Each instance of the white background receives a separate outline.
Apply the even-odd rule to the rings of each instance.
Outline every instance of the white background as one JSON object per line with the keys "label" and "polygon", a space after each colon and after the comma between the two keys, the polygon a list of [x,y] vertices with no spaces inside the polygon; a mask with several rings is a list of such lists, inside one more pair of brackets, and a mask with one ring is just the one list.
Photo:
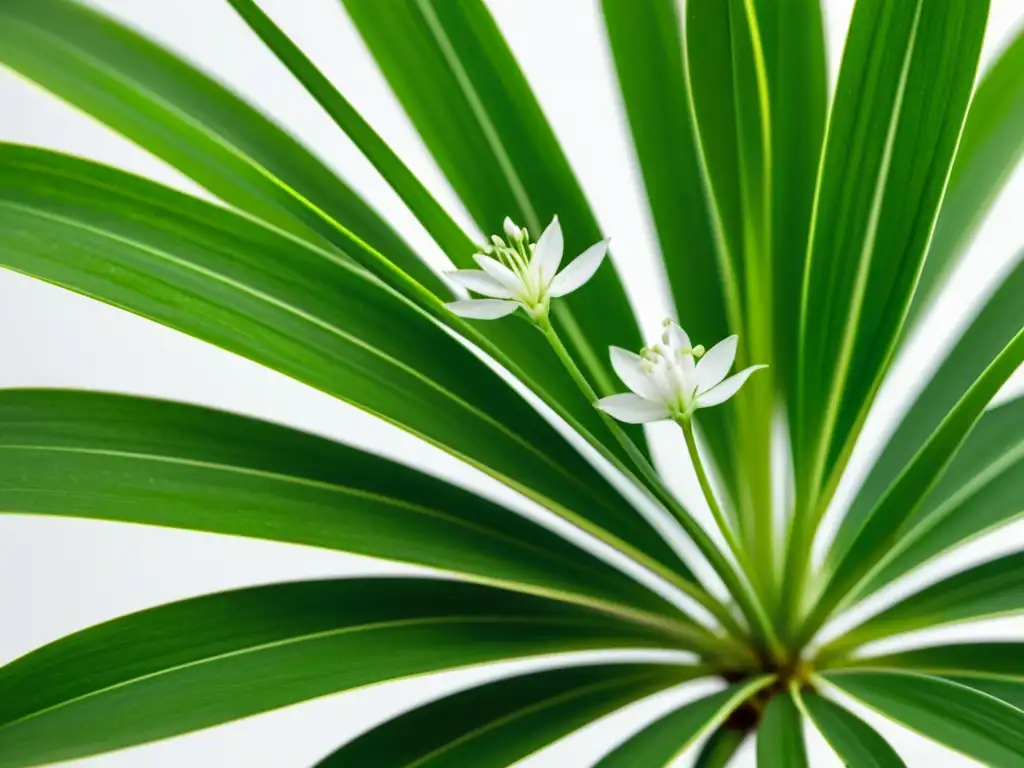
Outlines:
{"label": "white background", "polygon": [[[256,415],[337,437],[442,473],[474,488],[493,490],[496,484],[396,430],[268,370],[138,318],[29,279],[0,271],[0,387],[59,386],[137,393],[206,404]],[[279,580],[411,570],[314,549],[138,526],[0,515],[0,664],[76,629],[155,604],[222,589]],[[491,0],[490,4],[539,97],[619,254],[635,265],[624,278],[646,328],[653,328],[665,311],[649,218],[628,140],[596,4],[590,0]],[[124,18],[211,72],[287,126],[374,203],[423,252],[440,265],[444,259],[386,185],[225,5],[215,0],[96,0],[92,3]],[[87,768],[189,766],[306,767],[345,740],[394,713],[494,671],[456,673],[376,687],[322,699],[184,737],[67,764]],[[410,126],[336,0],[263,0],[263,6],[305,49],[470,231],[467,218]],[[1024,174],[1018,169],[923,333],[918,333],[868,424],[852,465],[863,468],[928,367],[1024,240]],[[91,157],[197,193],[179,173],[0,67],[0,139],[37,144]],[[523,762],[531,767],[584,766],[671,703],[703,692],[691,687],[629,709]],[[974,765],[915,735],[866,715],[897,747],[911,766]],[[1024,22],[1021,0],[994,0],[983,67]],[[853,0],[825,0],[833,80]],[[1024,546],[1024,528],[1017,527],[978,543],[947,568]],[[943,633],[942,637],[1024,638],[1022,622],[1004,621]],[[812,734],[813,766],[839,765],[829,749]],[[1021,392],[1020,375],[1001,396]],[[753,752],[748,743],[742,764],[753,765]]]}

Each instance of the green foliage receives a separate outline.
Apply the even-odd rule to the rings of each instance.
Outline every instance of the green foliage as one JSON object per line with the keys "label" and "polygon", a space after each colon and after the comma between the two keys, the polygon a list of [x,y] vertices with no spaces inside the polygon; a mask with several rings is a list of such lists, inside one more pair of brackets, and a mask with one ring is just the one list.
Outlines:
{"label": "green foliage", "polygon": [[[587,284],[551,302],[551,318],[466,321],[444,308],[453,291],[372,207],[288,133],[203,72],[120,23],[71,0],[0,1],[0,62],[162,158],[229,206],[216,205],[90,161],[34,147],[0,145],[0,265],[134,313],[258,362],[381,418],[497,479],[618,552],[611,561],[501,504],[351,446],[244,417],[173,403],[75,391],[0,391],[0,511],[144,524],[302,544],[433,568],[444,578],[359,579],[270,585],[196,598],[132,614],[61,638],[0,668],[0,768],[77,758],[186,733],[339,691],[444,670],[582,650],[665,649],[691,652],[693,661],[579,663],[560,655],[550,670],[508,674],[402,713],[337,748],[321,765],[504,767],[629,704],[697,678],[716,678],[721,689],[670,710],[603,755],[599,768],[661,768],[689,749],[699,766],[723,767],[752,739],[762,768],[809,765],[803,730],[815,727],[848,766],[904,766],[885,739],[831,695],[838,690],[895,722],[990,766],[1024,764],[1024,654],[1019,643],[970,642],[872,654],[866,643],[948,624],[1024,612],[1024,553],[1010,554],[954,573],[879,610],[831,641],[820,641],[831,622],[909,573],[1024,514],[1024,400],[990,404],[1024,359],[1024,261],[1014,260],[922,387],[865,477],[818,567],[811,550],[880,385],[1024,151],[1024,34],[1018,35],[974,86],[988,13],[988,0],[857,0],[834,94],[827,94],[822,13],[817,0],[602,0],[600,10],[678,321],[691,333],[672,353],[727,375],[718,340],[736,333],[740,366],[768,365],[726,405],[674,415],[727,548],[721,550],[651,466],[642,429],[621,426],[593,402],[635,385],[649,358],[623,376],[608,347],[639,348],[642,338],[617,272],[629,258],[605,259]],[[501,233],[506,215],[537,237],[556,214],[564,232],[566,261],[603,238],[594,214],[512,52],[482,0],[341,1],[437,164],[482,232]],[[253,0],[226,1],[370,161],[457,268],[473,270],[480,249],[369,123]],[[568,437],[462,341],[476,346],[564,419],[579,439]],[[794,478],[774,467],[773,430],[784,417]],[[705,583],[677,544],[688,535],[722,584]],[[627,558],[665,582],[656,593]],[[596,450],[611,467],[599,469],[584,453]]]}

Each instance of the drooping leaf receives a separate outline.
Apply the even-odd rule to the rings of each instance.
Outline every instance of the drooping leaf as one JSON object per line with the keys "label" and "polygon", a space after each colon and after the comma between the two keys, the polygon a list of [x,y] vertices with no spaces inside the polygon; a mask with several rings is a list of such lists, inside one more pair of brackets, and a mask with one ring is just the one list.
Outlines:
{"label": "drooping leaf", "polygon": [[[616,538],[639,557],[678,564],[678,557],[572,446],[497,375],[414,306],[364,272],[321,250],[236,214],[122,172],[41,150],[3,145],[0,154],[0,264],[118,306],[250,358],[384,418],[470,462],[610,541]],[[666,566],[650,561],[655,568],[679,583]]]}
{"label": "drooping leaf", "polygon": [[851,768],[906,768],[906,765],[896,752],[873,728],[841,706],[813,692],[800,693],[800,699],[804,709],[814,724],[845,765]]}
{"label": "drooping leaf", "polygon": [[864,0],[856,4],[844,51],[817,192],[802,302],[796,437],[797,472],[805,487],[797,494],[819,514],[852,447],[869,404],[890,361],[924,256],[966,110],[977,65],[989,7],[987,0],[954,0],[947,2]]}
{"label": "drooping leaf", "polygon": [[952,269],[965,252],[990,206],[1024,155],[1024,132],[1019,128],[1024,121],[1024,31],[1007,46],[981,80],[973,96],[945,195],[911,309],[911,319],[917,316],[941,288]]}
{"label": "drooping leaf", "polygon": [[918,566],[984,533],[1016,519],[1024,513],[1024,484],[1020,479],[1024,474],[1024,398],[987,410],[926,502],[905,526],[908,532],[897,547],[886,558],[887,562],[860,592],[862,597],[870,594]]}
{"label": "drooping leaf", "polygon": [[852,648],[869,641],[901,633],[953,623],[1024,612],[1024,552],[1006,556],[963,571],[919,591],[869,619],[844,635],[829,647],[835,649]]}
{"label": "drooping leaf", "polygon": [[0,668],[0,740],[4,766],[11,768],[75,758],[185,733],[328,694],[381,681],[450,668],[529,655],[609,647],[671,646],[665,635],[567,604],[478,585],[420,579],[354,579],[272,585],[201,597],[147,610],[72,634]]}
{"label": "drooping leaf", "polygon": [[595,600],[617,611],[681,616],[647,589],[548,530],[485,499],[407,467],[341,444],[280,426],[194,406],[105,394],[50,390],[4,390],[0,394],[0,512],[56,515],[150,524],[304,544],[433,567],[485,583],[577,601]]}
{"label": "drooping leaf", "polygon": [[[281,31],[253,0],[230,0],[232,6],[302,84],[382,175],[451,260],[460,268],[477,269],[473,256],[479,248],[440,205],[421,182],[348,101],[289,38]],[[591,404],[581,397],[577,387],[560,366],[552,364],[551,353],[543,338],[528,324],[519,322],[475,323],[470,329],[460,325],[459,332],[471,331],[496,345],[508,357],[501,360],[520,375],[527,373],[534,388],[555,407],[565,409],[576,421],[585,425],[593,434],[604,435],[604,427]],[[619,451],[614,441],[609,441],[611,451]]]}
{"label": "drooping leaf", "polygon": [[[504,216],[510,216],[535,236],[558,214],[563,228],[567,258],[574,256],[602,238],[596,221],[556,139],[498,27],[481,1],[439,2],[432,0],[398,0],[383,14],[376,0],[341,0],[402,105],[441,168],[483,232],[500,232]],[[641,343],[637,325],[611,260],[605,263],[584,290],[560,300],[554,308],[555,320],[600,394],[611,394],[616,385],[605,350],[611,344],[638,349]]]}
{"label": "drooping leaf", "polygon": [[830,562],[834,563],[845,554],[864,521],[882,496],[927,441],[950,411],[1003,348],[1009,343],[1024,325],[1024,305],[1019,299],[1024,291],[1024,249],[1017,254],[1017,262],[999,287],[988,300],[919,395],[892,435],[887,439],[885,447],[855,498],[836,535],[829,557]]}
{"label": "drooping leaf", "polygon": [[772,768],[784,766],[788,768],[807,768],[808,760],[800,712],[790,696],[786,695],[777,695],[770,701],[763,714],[757,733],[757,760],[759,768]]}
{"label": "drooping leaf", "polygon": [[135,32],[80,4],[66,0],[40,0],[31,2],[5,2],[0,7],[0,61],[139,144],[227,202],[302,237],[321,244],[330,243],[359,261],[361,252],[351,235],[361,239],[432,291],[447,296],[447,288],[373,209],[303,146],[270,120],[218,83]]}
{"label": "drooping leaf", "polygon": [[815,606],[804,630],[805,637],[815,630],[872,572],[902,536],[906,522],[915,514],[939,479],[995,394],[1024,361],[1024,329],[1020,329],[942,421],[940,425],[890,488],[864,523],[844,556],[826,580],[822,595]]}
{"label": "drooping leaf", "polygon": [[703,736],[723,723],[729,715],[749,697],[769,684],[774,678],[767,676],[735,684],[720,692],[687,704],[657,720],[626,741],[599,761],[594,768],[633,768],[641,765],[645,766],[668,765]]}
{"label": "drooping leaf", "polygon": [[[726,289],[722,282],[712,221],[702,178],[683,69],[681,27],[676,0],[652,0],[640,4],[629,0],[602,0],[602,11],[634,144],[658,238],[662,258],[679,320],[694,341],[723,339],[730,334],[726,311]],[[730,412],[726,409],[710,409],[701,414],[701,426],[716,463],[734,498],[737,494],[738,479],[729,432]]]}
{"label": "drooping leaf", "polygon": [[835,672],[826,676],[829,681],[848,694],[888,717],[923,735],[994,768],[1016,768],[1024,759],[1024,712],[994,698],[949,681],[923,675],[899,673]]}
{"label": "drooping leaf", "polygon": [[319,768],[372,765],[376,768],[505,768],[590,722],[643,697],[702,674],[701,668],[652,664],[624,664],[620,663],[551,670],[505,679],[454,694],[405,713],[357,737],[318,763]]}

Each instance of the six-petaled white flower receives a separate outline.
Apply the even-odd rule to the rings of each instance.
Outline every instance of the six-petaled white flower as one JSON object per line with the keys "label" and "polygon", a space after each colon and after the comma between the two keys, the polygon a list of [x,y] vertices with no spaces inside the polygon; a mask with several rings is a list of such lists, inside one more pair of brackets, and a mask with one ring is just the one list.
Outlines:
{"label": "six-petaled white flower", "polygon": [[607,252],[608,240],[601,241],[587,249],[559,273],[563,252],[563,235],[556,216],[535,245],[530,243],[527,229],[517,227],[508,217],[503,224],[507,241],[495,236],[488,254],[477,254],[474,258],[481,269],[450,271],[447,275],[470,290],[488,298],[455,301],[445,305],[454,313],[463,317],[478,319],[496,319],[510,314],[521,307],[535,322],[546,318],[551,298],[561,297],[584,285],[598,270]]}
{"label": "six-petaled white flower", "polygon": [[730,336],[717,344],[705,353],[702,347],[692,347],[686,332],[672,321],[666,320],[661,342],[636,354],[617,347],[611,347],[611,362],[616,373],[632,392],[605,397],[597,401],[596,406],[618,420],[631,423],[689,419],[695,410],[720,404],[734,395],[753,372],[767,366],[761,365],[751,366],[726,379],[735,358],[738,336]]}

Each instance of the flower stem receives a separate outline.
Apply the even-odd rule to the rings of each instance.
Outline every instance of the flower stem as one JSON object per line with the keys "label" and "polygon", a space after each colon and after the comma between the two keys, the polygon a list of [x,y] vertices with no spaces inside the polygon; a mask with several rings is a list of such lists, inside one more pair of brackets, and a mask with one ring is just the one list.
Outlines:
{"label": "flower stem", "polygon": [[[599,410],[600,416],[647,481],[649,488],[660,502],[668,508],[680,523],[736,599],[739,606],[749,622],[758,623],[766,619],[763,609],[755,599],[752,604],[747,597],[747,590],[733,569],[708,535],[666,488],[654,468],[616,421]],[[599,397],[578,367],[547,317],[543,315],[537,319],[537,325],[572,378],[589,402],[594,403]],[[727,610],[715,600],[701,603],[712,612],[730,634],[740,638],[745,634]]]}
{"label": "flower stem", "polygon": [[747,598],[754,615],[754,620],[773,656],[779,659],[784,653],[778,637],[755,588],[756,574],[752,567],[746,551],[725,516],[712,488],[700,455],[691,418],[681,418],[676,421],[682,429],[691,460],[702,491],[713,517],[735,558],[742,574],[746,576],[745,590],[749,590]]}

